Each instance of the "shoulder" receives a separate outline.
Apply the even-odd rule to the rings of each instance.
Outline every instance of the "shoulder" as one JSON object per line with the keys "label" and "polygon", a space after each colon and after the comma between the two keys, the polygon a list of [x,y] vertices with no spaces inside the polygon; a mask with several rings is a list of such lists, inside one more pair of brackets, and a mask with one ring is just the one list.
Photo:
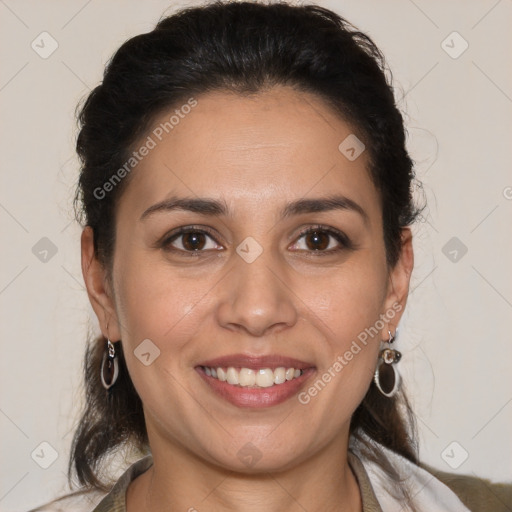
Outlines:
{"label": "shoulder", "polygon": [[57,498],[36,508],[30,510],[29,512],[91,512],[107,493],[96,490],[79,490],[64,495]]}
{"label": "shoulder", "polygon": [[403,510],[403,503],[409,503],[414,506],[414,510],[429,511],[438,511],[441,504],[443,512],[512,512],[512,482],[500,483],[472,475],[445,472],[420,461],[418,465],[370,439],[363,438],[366,442],[364,446],[356,439],[350,446],[361,459],[382,510]]}
{"label": "shoulder", "polygon": [[475,476],[464,474],[457,474],[442,471],[423,463],[420,466],[450,488],[469,509],[480,512],[510,512],[512,509],[512,482],[492,482],[491,480]]}
{"label": "shoulder", "polygon": [[29,511],[30,512],[120,512],[125,512],[125,499],[126,491],[131,481],[150,467],[153,462],[151,455],[147,455],[129,466],[109,491],[105,492],[98,490],[78,490],[60,497],[50,502]]}

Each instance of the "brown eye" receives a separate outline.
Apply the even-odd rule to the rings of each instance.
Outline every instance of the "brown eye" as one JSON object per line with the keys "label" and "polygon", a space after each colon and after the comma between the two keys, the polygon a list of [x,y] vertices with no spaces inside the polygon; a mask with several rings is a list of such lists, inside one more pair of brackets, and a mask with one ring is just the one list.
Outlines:
{"label": "brown eye", "polygon": [[346,235],[342,232],[330,227],[313,226],[301,233],[296,243],[292,246],[292,250],[302,251],[306,253],[310,253],[317,256],[333,254],[339,251],[355,248],[354,246]]}
{"label": "brown eye", "polygon": [[205,237],[203,233],[195,232],[190,232],[182,235],[182,243],[183,247],[187,250],[200,250],[204,248],[205,243]]}
{"label": "brown eye", "polygon": [[305,235],[306,244],[309,250],[325,250],[329,245],[329,241],[330,236],[324,232],[320,231],[311,231]]}
{"label": "brown eye", "polygon": [[202,229],[188,227],[190,228],[180,229],[169,236],[162,242],[161,246],[165,251],[185,254],[204,253],[209,250],[218,250],[222,249],[222,246],[218,245],[212,234]]}

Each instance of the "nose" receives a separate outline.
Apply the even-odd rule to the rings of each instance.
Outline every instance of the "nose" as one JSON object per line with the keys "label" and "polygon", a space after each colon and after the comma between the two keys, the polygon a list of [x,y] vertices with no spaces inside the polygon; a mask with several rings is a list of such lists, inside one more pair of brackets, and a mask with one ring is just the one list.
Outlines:
{"label": "nose", "polygon": [[218,323],[223,327],[235,331],[244,331],[253,336],[261,336],[293,326],[297,321],[298,313],[294,303],[296,298],[286,280],[286,272],[264,252],[254,262],[248,263],[237,255],[233,255],[235,260],[227,276],[223,281],[222,296],[216,311]]}

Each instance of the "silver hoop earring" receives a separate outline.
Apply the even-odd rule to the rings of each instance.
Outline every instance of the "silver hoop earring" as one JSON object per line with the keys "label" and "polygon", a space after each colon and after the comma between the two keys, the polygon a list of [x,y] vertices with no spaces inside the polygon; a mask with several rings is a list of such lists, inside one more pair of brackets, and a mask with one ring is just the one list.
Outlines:
{"label": "silver hoop earring", "polygon": [[387,346],[380,351],[378,363],[374,376],[374,381],[377,387],[382,394],[387,397],[391,397],[396,394],[400,386],[401,380],[400,375],[394,365],[400,361],[402,355],[399,351],[390,348],[391,343],[393,343],[395,336],[388,330],[389,338],[390,339],[381,341]]}
{"label": "silver hoop earring", "polygon": [[119,373],[119,369],[118,360],[115,350],[114,344],[107,338],[107,346],[103,356],[100,373],[100,376],[103,387],[108,391],[114,385],[118,377]]}

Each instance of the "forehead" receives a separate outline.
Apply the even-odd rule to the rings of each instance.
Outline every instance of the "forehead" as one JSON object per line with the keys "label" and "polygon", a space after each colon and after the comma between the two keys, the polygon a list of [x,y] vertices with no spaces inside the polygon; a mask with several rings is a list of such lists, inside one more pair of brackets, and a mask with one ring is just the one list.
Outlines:
{"label": "forehead", "polygon": [[366,150],[355,160],[349,160],[339,148],[341,143],[349,137],[355,137],[354,128],[344,121],[316,96],[287,87],[275,87],[267,91],[250,96],[218,91],[195,97],[195,106],[185,108],[190,102],[175,106],[159,115],[141,144],[150,139],[152,148],[140,161],[134,170],[131,182],[120,201],[131,204],[130,210],[139,212],[169,195],[206,196],[224,197],[228,203],[236,202],[239,207],[261,208],[262,200],[269,209],[274,202],[277,208],[284,201],[314,195],[341,193],[364,205],[371,217],[372,210],[378,213],[378,195],[367,171],[368,156]]}

